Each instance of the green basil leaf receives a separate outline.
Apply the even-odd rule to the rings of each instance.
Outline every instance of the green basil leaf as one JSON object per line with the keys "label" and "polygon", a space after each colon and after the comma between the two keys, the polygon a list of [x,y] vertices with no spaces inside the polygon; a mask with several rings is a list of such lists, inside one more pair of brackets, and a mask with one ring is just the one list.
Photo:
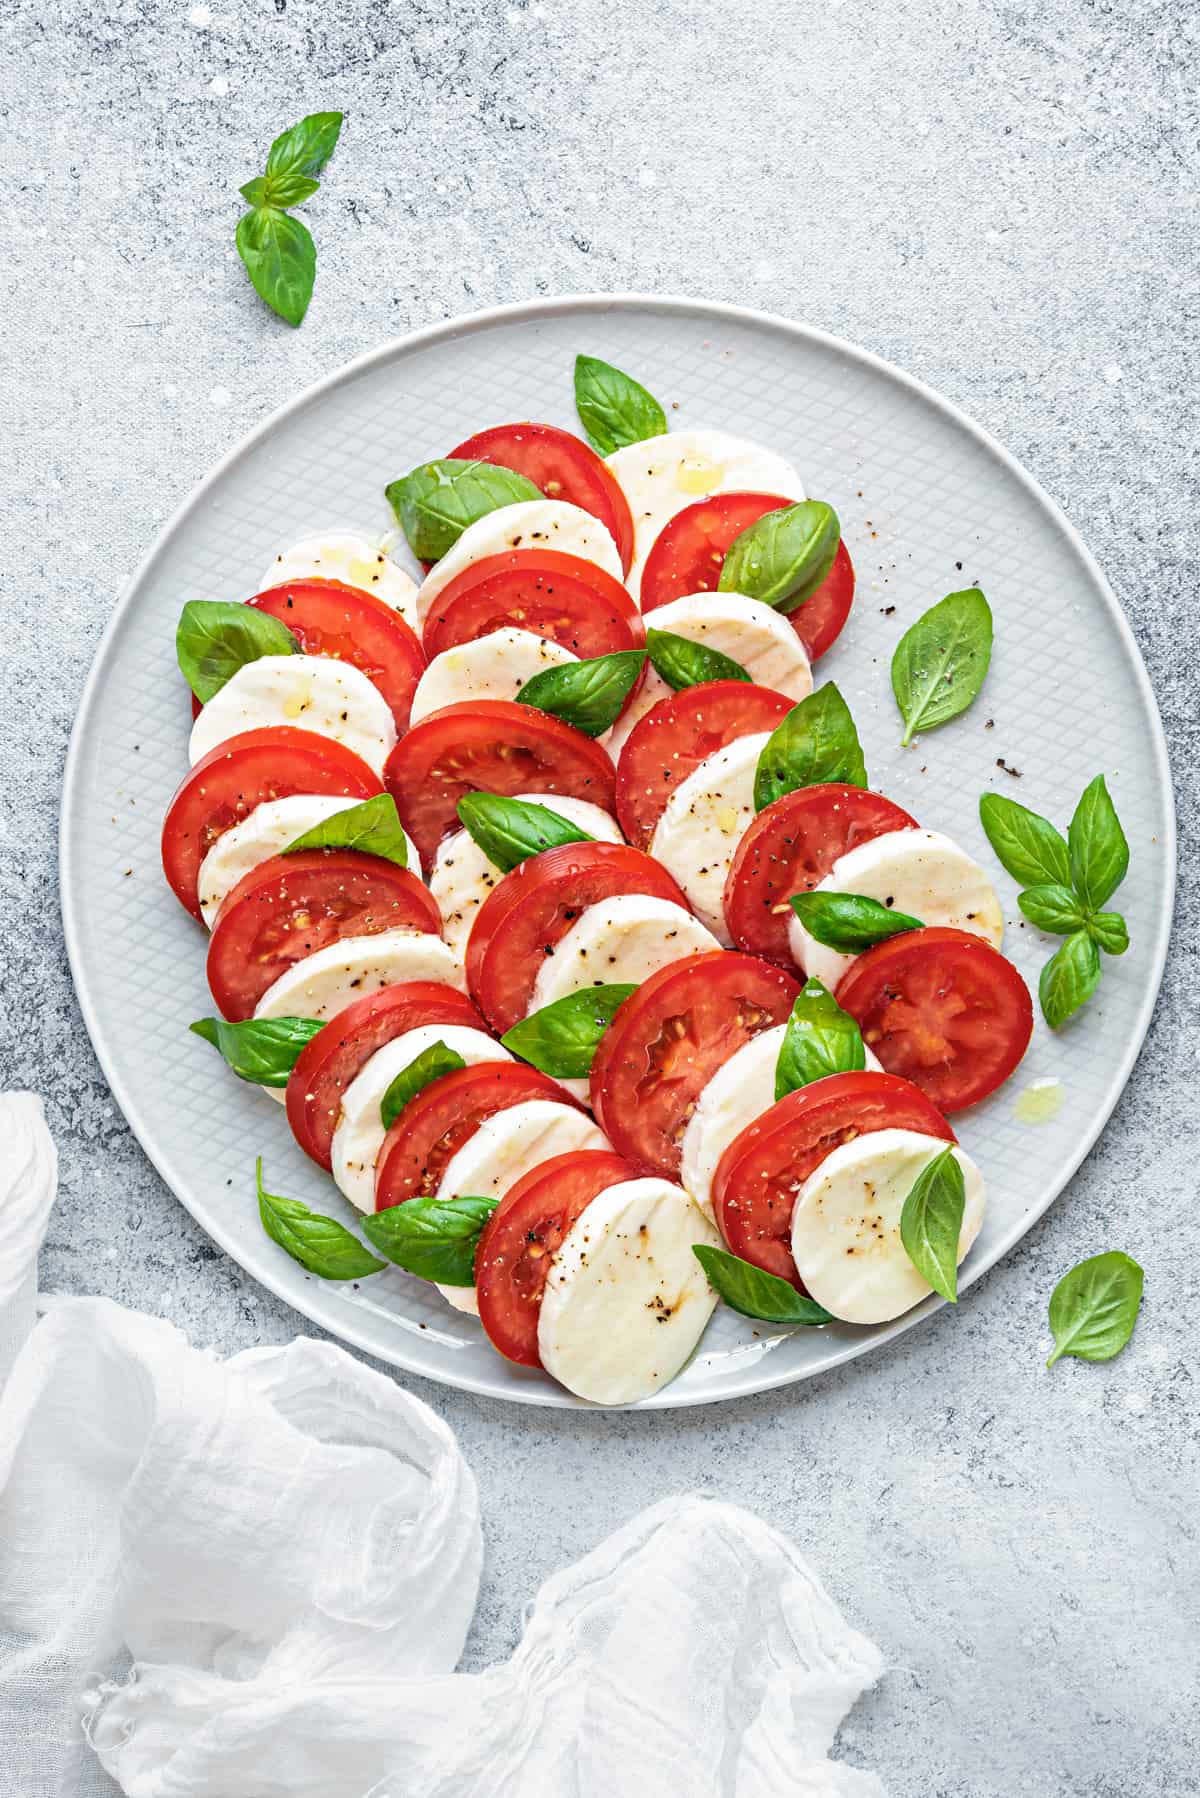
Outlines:
{"label": "green basil leaf", "polygon": [[731,1309],[750,1318],[779,1323],[818,1326],[834,1321],[832,1315],[810,1298],[800,1293],[787,1281],[763,1270],[723,1249],[703,1244],[693,1244],[693,1253],[699,1261],[710,1285]]}
{"label": "green basil leaf", "polygon": [[506,873],[528,858],[550,848],[576,842],[593,840],[589,834],[549,808],[536,803],[478,791],[463,796],[457,806],[458,816],[476,844],[496,867]]}
{"label": "green basil leaf", "polygon": [[320,1021],[296,1017],[284,1017],[230,1022],[221,1018],[211,1017],[191,1022],[189,1029],[217,1048],[235,1074],[247,1082],[278,1088],[284,1087],[301,1051],[323,1026]]}
{"label": "green basil leaf", "polygon": [[903,746],[908,746],[917,732],[932,729],[961,714],[978,695],[988,670],[993,642],[993,622],[990,608],[980,589],[972,588],[948,595],[922,615],[899,641],[891,665],[892,688],[904,723]]}
{"label": "green basil leaf", "polygon": [[1087,920],[1088,933],[1099,948],[1111,955],[1125,954],[1129,946],[1129,934],[1125,918],[1118,912],[1097,912]]}
{"label": "green basil leaf", "polygon": [[260,175],[240,187],[239,192],[244,199],[253,207],[269,204],[269,184],[266,176]]}
{"label": "green basil leaf", "polygon": [[980,800],[980,818],[990,844],[1007,872],[1025,887],[1047,883],[1066,886],[1072,881],[1067,843],[1057,829],[1044,818],[1011,799],[996,793],[985,793]]}
{"label": "green basil leaf", "polygon": [[307,116],[281,134],[272,144],[266,163],[267,177],[300,176],[316,176],[328,160],[337,144],[344,117],[341,112],[320,112]]}
{"label": "green basil leaf", "polygon": [[436,562],[453,546],[466,528],[500,507],[539,499],[544,496],[525,476],[494,464],[476,460],[444,459],[422,464],[406,476],[389,484],[384,491],[415,555],[424,562]]}
{"label": "green basil leaf", "polygon": [[1056,1030],[1094,994],[1101,978],[1101,964],[1096,944],[1084,929],[1069,937],[1043,967],[1039,982],[1039,995],[1042,1011],[1048,1025]]}
{"label": "green basil leaf", "polygon": [[253,204],[286,209],[302,203],[319,190],[320,182],[309,176],[288,174],[261,176],[238,191]]}
{"label": "green basil leaf", "polygon": [[461,1196],[446,1200],[428,1196],[411,1199],[364,1217],[363,1228],[368,1238],[388,1260],[418,1277],[445,1285],[470,1287],[474,1281],[474,1265],[480,1234],[499,1201],[489,1197]]}
{"label": "green basil leaf", "polygon": [[500,1037],[503,1046],[541,1071],[558,1078],[585,1078],[590,1072],[596,1049],[620,1005],[637,990],[636,985],[613,983],[581,989],[526,1017]]}
{"label": "green basil leaf", "polygon": [[290,631],[270,614],[239,602],[191,601],[184,604],[176,634],[178,664],[194,694],[203,704],[213,697],[240,667],[261,657],[298,653],[299,645]]}
{"label": "green basil leaf", "polygon": [[361,1279],[384,1268],[386,1264],[371,1254],[354,1234],[336,1220],[313,1212],[301,1202],[265,1192],[263,1185],[262,1157],[256,1161],[256,1182],[260,1219],[267,1234],[307,1271],[321,1278],[340,1281]]}
{"label": "green basil leaf", "polygon": [[603,456],[625,446],[664,434],[668,428],[665,413],[657,400],[634,379],[609,363],[584,355],[578,355],[575,362],[574,387],[577,410],[591,444]]}
{"label": "green basil leaf", "polygon": [[719,591],[738,593],[770,605],[784,614],[795,611],[818,590],[830,572],[840,541],[840,525],[836,512],[824,502],[807,500],[765,514],[735,539],[725,557],[718,583]]}
{"label": "green basil leaf", "polygon": [[863,1040],[858,1022],[838,1005],[828,990],[819,980],[809,979],[794,1002],[776,1064],[775,1087],[776,1100],[809,1083],[835,1073],[861,1070],[866,1066]]}
{"label": "green basil leaf", "polygon": [[904,1202],[900,1223],[901,1242],[912,1264],[938,1295],[956,1304],[958,1249],[965,1207],[965,1180],[952,1147],[948,1147],[931,1160],[919,1175]]}
{"label": "green basil leaf", "polygon": [[316,249],[310,232],[302,221],[276,207],[263,204],[244,214],[237,225],[236,246],[256,293],[279,315],[295,328],[302,322],[312,295],[316,268]]}
{"label": "green basil leaf", "polygon": [[382,1098],[380,1108],[381,1121],[385,1130],[389,1129],[406,1104],[428,1085],[447,1074],[465,1068],[466,1063],[463,1056],[439,1040],[422,1051],[395,1076]]}
{"label": "green basil leaf", "polygon": [[757,812],[782,796],[801,787],[837,782],[866,788],[867,778],[864,757],[852,716],[837,686],[830,681],[805,698],[787,714],[764,745],[755,774],[754,804]]}
{"label": "green basil leaf", "polygon": [[550,667],[533,676],[516,694],[517,700],[558,717],[591,737],[597,737],[614,724],[646,661],[646,651],[639,649],[618,652]]}
{"label": "green basil leaf", "polygon": [[1018,904],[1025,917],[1037,928],[1052,934],[1067,935],[1083,927],[1087,920],[1071,887],[1054,883],[1034,885],[1018,894]]}
{"label": "green basil leaf", "polygon": [[675,691],[712,681],[732,679],[749,682],[752,677],[741,664],[721,652],[673,633],[647,627],[646,636],[647,650],[653,667],[662,679]]}
{"label": "green basil leaf", "polygon": [[1072,881],[1082,904],[1090,913],[1103,907],[1125,878],[1129,863],[1129,847],[1103,776],[1099,775],[1091,781],[1081,797],[1071,821],[1068,836]]}
{"label": "green basil leaf", "polygon": [[1056,1346],[1046,1365],[1051,1368],[1064,1354],[1091,1361],[1109,1361],[1125,1347],[1134,1330],[1143,1296],[1144,1272],[1137,1262],[1121,1251],[1110,1251],[1082,1261],[1062,1278],[1055,1288],[1049,1303],[1049,1321]]}
{"label": "green basil leaf", "polygon": [[843,954],[857,954],[892,936],[923,927],[921,921],[866,896],[812,890],[792,895],[790,903],[804,928],[816,941]]}
{"label": "green basil leaf", "polygon": [[402,867],[408,866],[407,844],[393,796],[384,793],[336,812],[299,836],[284,849],[284,854],[313,849],[346,849],[388,860]]}

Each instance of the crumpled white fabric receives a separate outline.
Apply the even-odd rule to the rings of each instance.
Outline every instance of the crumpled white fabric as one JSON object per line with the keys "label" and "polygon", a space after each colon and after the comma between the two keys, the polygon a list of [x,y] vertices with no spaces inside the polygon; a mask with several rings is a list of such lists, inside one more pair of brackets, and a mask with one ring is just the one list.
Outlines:
{"label": "crumpled white fabric", "polygon": [[35,1322],[37,1295],[37,1260],[57,1190],[57,1154],[46,1125],[41,1098],[31,1092],[0,1094],[0,1387]]}

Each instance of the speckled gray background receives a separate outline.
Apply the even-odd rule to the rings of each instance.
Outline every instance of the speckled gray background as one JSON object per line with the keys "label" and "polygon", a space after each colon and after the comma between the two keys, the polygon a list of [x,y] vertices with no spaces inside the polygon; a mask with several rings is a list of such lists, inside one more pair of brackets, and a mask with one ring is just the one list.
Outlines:
{"label": "speckled gray background", "polygon": [[[952,0],[645,0],[644,5],[248,0],[188,7],[143,0],[9,0],[0,11],[0,425],[0,572],[4,653],[0,661],[0,1082],[45,1092],[63,1156],[62,1195],[43,1262],[46,1287],[100,1292],[175,1320],[197,1341],[224,1349],[289,1338],[302,1324],[213,1249],[143,1161],[97,1072],[72,996],[56,910],[55,831],[62,762],[80,685],[113,600],[165,517],[218,455],[282,399],[388,335],[494,301],[565,291],[649,289],[761,304],[860,341],[943,390],[1010,446],[1074,518],[1112,578],[1147,658],[1173,745],[1182,831],[1180,922],[1163,997],[1140,1065],[1105,1137],[1059,1205],[957,1315],[945,1313],[890,1351],[798,1391],[705,1412],[616,1417],[513,1410],[426,1386],[421,1392],[454,1424],[483,1488],[489,1559],[469,1665],[508,1653],[535,1582],[653,1497],[697,1486],[758,1509],[809,1549],[854,1621],[884,1645],[892,1670],[842,1731],[841,1753],[881,1772],[896,1798],[1120,1798],[1200,1792],[1195,1686],[1197,1651],[1197,1038],[1187,981],[1196,964],[1196,354],[1200,16],[1183,0],[954,4]],[[237,196],[275,132],[306,110],[337,107],[349,120],[323,190],[308,210],[322,259],[309,319],[294,333],[258,305],[232,250]],[[1133,1347],[1113,1366],[1043,1368],[1047,1293],[1075,1259],[1121,1245],[1147,1266],[1147,1302]]]}

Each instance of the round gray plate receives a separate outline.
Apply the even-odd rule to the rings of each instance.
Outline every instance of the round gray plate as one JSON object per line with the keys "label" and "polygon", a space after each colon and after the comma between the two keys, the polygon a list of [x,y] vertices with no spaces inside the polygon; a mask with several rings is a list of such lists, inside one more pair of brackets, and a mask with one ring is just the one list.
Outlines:
{"label": "round gray plate", "polygon": [[[1032,986],[1052,944],[1019,921],[1013,883],[996,867],[977,820],[978,795],[989,787],[1011,794],[1064,825],[1084,784],[1105,770],[1132,847],[1131,873],[1119,896],[1134,945],[1123,961],[1108,963],[1099,997],[1057,1040],[1039,1022],[1027,1060],[1007,1087],[959,1121],[961,1138],[988,1179],[988,1220],[963,1272],[967,1286],[1013,1245],[1063,1188],[1109,1117],[1144,1037],[1161,975],[1173,902],[1174,830],[1165,746],[1152,694],[1132,637],[1101,572],[1061,513],[1006,453],[940,397],[867,353],[816,331],[754,312],[692,301],[630,296],[524,303],[436,326],[361,358],[276,413],[221,463],[170,521],[118,606],[101,645],[78,716],[66,772],[61,849],[65,935],[86,1024],[116,1098],[156,1168],[193,1215],[248,1272],[334,1334],[410,1372],[497,1397],[553,1406],[578,1403],[543,1375],[512,1367],[422,1283],[394,1269],[352,1288],[311,1279],[262,1233],[254,1204],[253,1159],[263,1153],[269,1187],[341,1216],[349,1209],[293,1143],[280,1106],[234,1078],[186,1025],[212,1008],[204,977],[204,938],[164,886],[157,853],[161,815],[185,768],[189,718],[172,647],[179,606],[192,597],[246,598],[278,548],[336,522],[379,533],[389,525],[384,483],[484,426],[510,419],[539,418],[575,428],[571,367],[582,350],[629,369],[665,402],[672,427],[707,425],[759,440],[795,460],[810,491],[835,505],[859,573],[855,613],[820,673],[839,682],[859,723],[872,782],[929,826],[948,832],[994,869],[1009,918],[1008,949]],[[900,632],[936,598],[978,581],[996,612],[996,650],[984,694],[967,715],[903,752],[887,671]],[[889,1328],[773,1333],[720,1310],[689,1368],[649,1406],[687,1405],[742,1395],[799,1380],[882,1344],[929,1312],[928,1304]],[[1049,1122],[1022,1124],[1016,1102],[1033,1081],[1061,1078],[1066,1102]]]}

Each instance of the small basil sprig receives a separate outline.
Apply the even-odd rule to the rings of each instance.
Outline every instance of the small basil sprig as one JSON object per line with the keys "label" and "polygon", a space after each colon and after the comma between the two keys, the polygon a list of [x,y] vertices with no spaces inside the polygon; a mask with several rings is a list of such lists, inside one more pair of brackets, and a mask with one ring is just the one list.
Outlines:
{"label": "small basil sprig", "polygon": [[449,1199],[418,1197],[366,1216],[362,1226],[367,1237],[387,1260],[418,1277],[444,1285],[468,1287],[474,1283],[474,1265],[479,1238],[498,1201],[490,1197],[460,1196]]}
{"label": "small basil sprig", "polygon": [[367,800],[338,811],[298,837],[285,848],[284,854],[316,849],[346,849],[388,860],[402,867],[408,866],[407,844],[394,799],[390,794],[378,794]]}
{"label": "small basil sprig", "polygon": [[545,669],[534,676],[521,687],[516,696],[519,702],[552,714],[591,737],[597,737],[614,724],[645,663],[646,652],[642,649],[616,652],[594,658],[574,661]]}
{"label": "small basil sprig", "polygon": [[341,1281],[359,1279],[384,1269],[385,1263],[370,1253],[353,1233],[336,1220],[313,1212],[301,1202],[266,1192],[263,1185],[262,1160],[260,1156],[256,1163],[256,1185],[260,1219],[267,1234],[307,1271],[322,1278]]}
{"label": "small basil sprig", "polygon": [[750,682],[751,676],[739,662],[721,652],[673,633],[647,627],[646,636],[647,649],[652,666],[662,679],[675,691],[717,680],[736,680]]}
{"label": "small basil sprig", "polygon": [[1039,976],[1039,999],[1045,1019],[1050,1028],[1057,1030],[1094,995],[1101,979],[1102,971],[1099,949],[1087,930],[1080,930],[1073,933],[1044,965]]}
{"label": "small basil sprig", "polygon": [[247,1082],[278,1088],[285,1087],[291,1071],[303,1048],[324,1027],[320,1021],[297,1017],[286,1017],[230,1022],[221,1018],[209,1017],[191,1022],[189,1029],[217,1048],[235,1074]]}
{"label": "small basil sprig", "polygon": [[890,908],[869,896],[812,890],[792,895],[790,903],[805,930],[815,941],[840,953],[855,955],[892,936],[923,927],[921,920]]}
{"label": "small basil sprig", "polygon": [[540,490],[522,474],[487,462],[452,458],[427,462],[386,486],[385,494],[414,554],[423,562],[437,562],[456,542],[466,528],[498,508],[542,498]]}
{"label": "small basil sprig", "polygon": [[824,502],[807,500],[765,514],[736,538],[725,556],[718,584],[720,591],[738,593],[765,603],[786,614],[794,612],[818,590],[830,572],[840,541],[840,524],[834,509]]}
{"label": "small basil sprig", "polygon": [[394,1077],[383,1096],[379,1107],[383,1128],[387,1131],[409,1101],[431,1083],[447,1074],[465,1068],[466,1063],[462,1055],[449,1048],[445,1042],[440,1040],[426,1047]]}
{"label": "small basil sprig", "polygon": [[575,358],[574,389],[577,409],[589,440],[600,455],[607,455],[624,446],[664,434],[667,429],[666,414],[659,402],[638,382],[618,368],[599,359],[580,354]]}
{"label": "small basil sprig", "polygon": [[904,723],[903,746],[909,746],[915,733],[932,729],[963,713],[979,693],[987,673],[992,650],[993,624],[990,607],[978,587],[952,593],[925,612],[902,637],[892,657],[891,672],[893,691]]}
{"label": "small basil sprig", "polygon": [[958,1248],[965,1208],[965,1180],[952,1147],[948,1147],[932,1159],[918,1176],[906,1198],[901,1212],[900,1231],[902,1244],[912,1264],[938,1294],[952,1303],[957,1303]]}
{"label": "small basil sprig", "polygon": [[484,792],[474,792],[464,796],[457,804],[458,816],[473,840],[494,866],[507,873],[531,856],[568,843],[593,840],[589,834],[554,811],[539,804]]}
{"label": "small basil sprig", "polygon": [[837,782],[866,788],[867,780],[864,756],[852,716],[838,688],[830,681],[802,700],[784,717],[764,746],[757,765],[754,788],[755,811],[760,811],[777,799],[800,787]]}
{"label": "small basil sprig", "polygon": [[634,984],[612,983],[581,989],[535,1012],[508,1030],[500,1039],[504,1047],[541,1071],[558,1078],[585,1078],[590,1072],[596,1049],[621,1004],[638,989]]}
{"label": "small basil sprig", "polygon": [[775,1096],[777,1101],[798,1088],[835,1073],[862,1070],[866,1066],[863,1039],[857,1021],[839,1006],[820,980],[808,979],[794,1002],[776,1063]]}
{"label": "small basil sprig", "polygon": [[693,1253],[699,1261],[710,1285],[731,1309],[749,1318],[787,1324],[818,1326],[834,1321],[832,1315],[810,1298],[800,1293],[787,1281],[763,1270],[723,1249],[703,1244],[693,1244]]}
{"label": "small basil sprig", "polygon": [[316,247],[306,226],[287,211],[314,195],[321,184],[314,178],[335,149],[343,120],[340,111],[309,115],[277,138],[268,154],[265,173],[245,184],[239,191],[253,209],[241,217],[236,230],[236,247],[257,294],[293,327],[300,325],[312,295],[316,266]]}
{"label": "small basil sprig", "polygon": [[243,665],[263,657],[299,653],[299,643],[285,625],[266,612],[240,602],[190,601],[183,606],[176,634],[176,648],[179,667],[196,697],[204,704],[216,694]]}
{"label": "small basil sprig", "polygon": [[1083,1261],[1067,1273],[1055,1288],[1049,1303],[1049,1321],[1056,1346],[1046,1365],[1051,1368],[1064,1354],[1096,1362],[1111,1360],[1125,1347],[1134,1330],[1143,1295],[1144,1272],[1137,1262],[1121,1251],[1109,1251]]}

